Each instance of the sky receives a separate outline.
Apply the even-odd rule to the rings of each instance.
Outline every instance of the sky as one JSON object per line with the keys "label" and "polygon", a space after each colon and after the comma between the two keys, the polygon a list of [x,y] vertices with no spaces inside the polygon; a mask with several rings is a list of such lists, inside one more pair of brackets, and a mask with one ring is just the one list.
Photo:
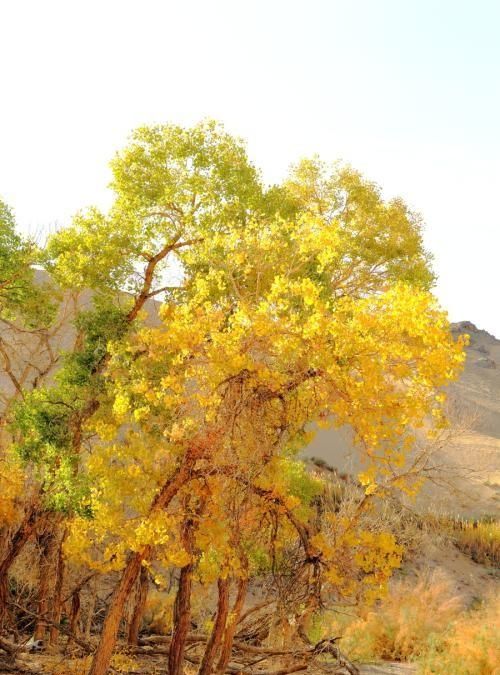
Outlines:
{"label": "sky", "polygon": [[12,207],[24,232],[39,236],[65,224],[77,210],[93,203],[105,208],[110,202],[108,163],[136,125],[169,122],[189,125],[209,116],[223,122],[228,130],[247,140],[250,156],[269,183],[281,180],[297,158],[317,153],[326,161],[345,160],[381,186],[386,197],[401,196],[425,218],[425,244],[433,252],[438,280],[435,292],[453,321],[469,320],[500,338],[500,0],[151,0],[0,0],[0,197]]}

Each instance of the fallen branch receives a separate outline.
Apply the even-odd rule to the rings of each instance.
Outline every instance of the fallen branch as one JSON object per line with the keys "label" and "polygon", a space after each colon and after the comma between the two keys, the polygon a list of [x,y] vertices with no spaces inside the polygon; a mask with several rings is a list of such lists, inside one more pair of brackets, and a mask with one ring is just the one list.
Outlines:
{"label": "fallen branch", "polygon": [[238,623],[240,624],[244,622],[251,614],[272,604],[276,601],[272,600],[269,600],[257,604],[250,608],[244,613],[240,617]]}
{"label": "fallen branch", "polygon": [[[326,655],[333,657],[336,661],[334,668],[331,672],[347,675],[359,675],[359,669],[343,655],[336,644],[337,638],[323,640],[305,649],[275,649],[268,647],[252,645],[238,640],[233,641],[233,656],[225,672],[237,675],[255,675],[255,670],[251,670],[255,665],[269,659],[286,656],[291,657],[299,661],[285,669],[270,671],[259,671],[257,675],[285,675],[306,670],[316,658]],[[140,639],[140,646],[134,648],[132,653],[144,656],[168,655],[172,636],[153,635],[148,637]],[[198,643],[207,641],[208,636],[198,633],[189,633],[186,640],[192,647]],[[185,654],[184,659],[192,664],[200,664],[200,658]],[[261,658],[253,659],[245,659],[244,654]],[[235,657],[234,652],[240,655]],[[241,665],[237,664],[241,661]]]}
{"label": "fallen branch", "polygon": [[[151,635],[151,636],[139,638],[139,646],[146,646],[158,644],[166,644],[170,645],[172,637],[168,635],[167,636],[159,635]],[[187,642],[190,643],[203,642],[207,640],[208,636],[204,634],[198,633],[189,633],[187,637]]]}
{"label": "fallen branch", "polygon": [[41,673],[41,667],[37,664],[32,664],[25,662],[27,661],[13,660],[8,662],[0,659],[0,672],[8,672],[25,674],[28,673]]}
{"label": "fallen branch", "polygon": [[14,655],[16,652],[18,648],[15,644],[0,637],[0,649],[1,649],[5,652],[10,655]]}
{"label": "fallen branch", "polygon": [[[271,671],[259,671],[257,675],[288,675],[288,674],[306,670],[310,665],[307,663],[301,663],[282,669]],[[245,670],[234,666],[227,668],[226,672],[231,673],[235,675],[256,675],[255,671]]]}

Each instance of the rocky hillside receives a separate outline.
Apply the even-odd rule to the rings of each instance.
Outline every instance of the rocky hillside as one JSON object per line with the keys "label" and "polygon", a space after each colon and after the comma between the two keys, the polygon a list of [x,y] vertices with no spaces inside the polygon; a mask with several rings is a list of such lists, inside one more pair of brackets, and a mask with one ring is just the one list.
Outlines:
{"label": "rocky hillside", "polygon": [[[449,486],[429,484],[419,499],[420,508],[442,511],[467,517],[500,516],[500,340],[480,329],[470,322],[466,321],[452,325],[454,335],[466,333],[471,336],[464,371],[458,382],[453,385],[448,393],[454,426],[449,440],[439,452],[439,462],[443,467],[443,483],[449,478]],[[350,441],[349,431],[341,430],[320,431],[308,449],[307,455],[321,458],[331,465],[348,473],[356,473],[360,467]]]}

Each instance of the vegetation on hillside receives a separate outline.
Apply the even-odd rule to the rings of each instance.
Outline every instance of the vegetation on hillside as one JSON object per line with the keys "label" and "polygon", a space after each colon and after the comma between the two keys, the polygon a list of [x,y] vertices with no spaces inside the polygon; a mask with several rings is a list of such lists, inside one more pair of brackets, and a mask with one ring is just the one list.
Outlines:
{"label": "vegetation on hillside", "polygon": [[476,607],[464,613],[463,600],[455,594],[450,582],[441,572],[422,576],[416,581],[401,581],[393,585],[390,594],[380,602],[376,609],[366,608],[355,618],[334,619],[334,630],[343,632],[343,646],[354,657],[364,661],[388,660],[413,662],[422,675],[453,673],[459,675],[491,675],[497,672],[500,665],[499,631],[500,619],[500,605],[497,597],[488,597]]}

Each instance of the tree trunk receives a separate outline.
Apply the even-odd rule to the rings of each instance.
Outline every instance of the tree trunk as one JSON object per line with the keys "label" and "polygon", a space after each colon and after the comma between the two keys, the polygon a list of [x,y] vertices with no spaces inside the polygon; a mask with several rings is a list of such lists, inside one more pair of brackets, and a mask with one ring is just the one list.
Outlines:
{"label": "tree trunk", "polygon": [[125,604],[140,573],[143,561],[149,558],[152,547],[148,545],[139,552],[132,553],[129,557],[119,583],[114,591],[102,630],[99,644],[88,675],[105,675],[108,671],[117,636],[120,623],[123,616]]}
{"label": "tree trunk", "polygon": [[321,600],[321,574],[319,564],[315,563],[309,571],[307,583],[308,593],[308,597],[305,603],[305,607],[303,607],[298,615],[296,615],[296,634],[306,645],[311,645],[311,641],[307,634],[309,623],[311,619],[320,606]]}
{"label": "tree trunk", "polygon": [[[78,590],[72,593],[71,600],[70,629],[72,635],[78,637],[80,632],[79,627],[79,623],[81,608],[80,592]],[[71,641],[70,637],[67,644]]]}
{"label": "tree trunk", "polygon": [[218,598],[217,613],[215,623],[211,635],[207,644],[198,675],[210,675],[213,671],[213,665],[219,648],[222,641],[226,624],[229,608],[229,583],[228,579],[219,578],[218,583]]}
{"label": "tree trunk", "polygon": [[138,642],[138,638],[146,605],[149,581],[148,573],[147,569],[143,566],[140,573],[139,585],[136,600],[133,611],[128,630],[128,642],[129,646],[137,646]]}
{"label": "tree trunk", "polygon": [[8,596],[8,576],[9,570],[26,543],[33,533],[38,517],[38,513],[35,508],[31,508],[25,516],[11,540],[3,559],[0,563],[0,628],[2,627],[7,612]]}
{"label": "tree trunk", "polygon": [[195,524],[192,518],[188,518],[184,525],[182,533],[182,542],[186,551],[190,556],[190,562],[181,568],[177,594],[174,606],[174,628],[169,652],[168,667],[168,671],[169,675],[182,675],[183,671],[183,662],[186,639],[189,631],[191,616],[191,603],[192,575],[194,567],[193,552],[193,547]]}
{"label": "tree trunk", "polygon": [[95,586],[95,579],[91,584],[90,588],[91,590],[91,597],[90,602],[86,619],[85,632],[85,638],[88,642],[91,636],[94,613],[97,602],[97,590]]}
{"label": "tree trunk", "polygon": [[[50,619],[56,624],[61,623],[62,607],[62,594],[64,579],[64,573],[65,569],[63,551],[62,549],[64,541],[66,537],[66,530],[59,540],[57,551],[56,568],[56,579],[54,591],[54,601]],[[52,625],[50,629],[49,642],[52,645],[56,644],[58,638],[59,632],[56,626]]]}
{"label": "tree trunk", "polygon": [[9,593],[8,584],[8,577],[6,573],[0,577],[0,631],[3,629],[7,612],[7,606]]}
{"label": "tree trunk", "polygon": [[[130,554],[119,583],[115,589],[110,603],[101,634],[100,640],[88,675],[105,675],[108,671],[126,601],[140,573],[143,561],[148,560],[152,551],[152,545],[147,545],[140,551]],[[187,453],[183,461],[171,477],[165,484],[153,502],[150,513],[166,508],[182,486],[189,480],[191,471],[198,457],[197,453]]]}
{"label": "tree trunk", "polygon": [[39,617],[37,621],[34,633],[34,639],[45,641],[48,628],[47,620],[51,612],[49,611],[50,603],[54,601],[53,593],[58,582],[56,578],[58,563],[59,541],[56,531],[54,531],[54,523],[49,524],[50,529],[46,531],[39,537],[39,541],[41,548],[41,552],[39,562],[39,575],[38,604],[37,613]]}
{"label": "tree trunk", "polygon": [[175,603],[174,612],[174,630],[169,651],[168,666],[168,671],[169,675],[182,675],[183,671],[183,661],[186,641],[190,626],[191,616],[191,607],[190,600],[191,596],[193,564],[191,563],[182,568],[180,574],[178,590]]}
{"label": "tree trunk", "polygon": [[239,580],[237,595],[231,614],[231,619],[226,627],[220,656],[216,672],[221,674],[225,673],[228,664],[231,656],[234,637],[245,600],[248,584],[248,580],[244,578]]}

